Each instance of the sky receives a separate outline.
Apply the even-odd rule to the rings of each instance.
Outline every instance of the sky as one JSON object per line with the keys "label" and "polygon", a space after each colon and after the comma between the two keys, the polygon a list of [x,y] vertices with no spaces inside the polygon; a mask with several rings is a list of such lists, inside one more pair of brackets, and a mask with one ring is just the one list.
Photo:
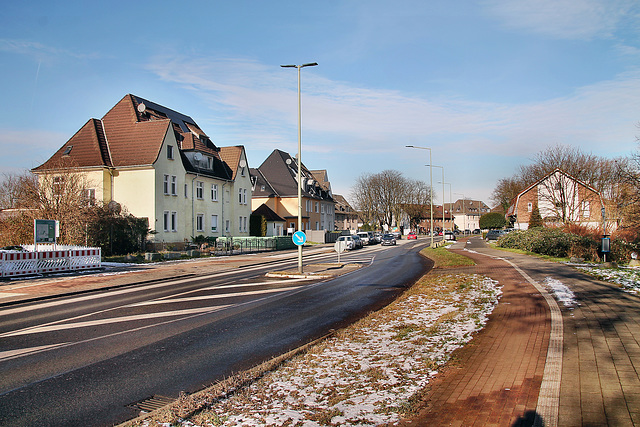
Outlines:
{"label": "sky", "polygon": [[[499,179],[511,177],[521,165],[531,164],[536,154],[559,143],[605,158],[627,157],[638,150],[640,111],[640,3],[636,0],[435,0],[221,1],[141,2],[49,1],[7,2],[0,17],[0,173],[19,173],[42,164],[91,118],[100,118],[128,92],[192,117],[217,146],[244,145],[250,167],[258,167],[275,148],[297,154],[298,131],[297,70],[280,65],[318,62],[318,66],[301,69],[302,125],[302,162],[310,169],[326,169],[334,192],[350,199],[356,179],[388,169],[401,171],[405,177],[433,183],[436,204],[443,202],[442,173],[446,182],[444,202],[470,197],[493,206],[490,196]],[[412,149],[407,144],[431,149]]]}

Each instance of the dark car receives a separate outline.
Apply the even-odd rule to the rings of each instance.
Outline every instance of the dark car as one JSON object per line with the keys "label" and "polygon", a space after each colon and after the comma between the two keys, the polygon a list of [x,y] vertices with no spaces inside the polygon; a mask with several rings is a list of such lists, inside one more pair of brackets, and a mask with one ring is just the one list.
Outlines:
{"label": "dark car", "polygon": [[493,240],[498,240],[502,235],[506,234],[506,230],[489,230],[484,238],[488,241]]}
{"label": "dark car", "polygon": [[396,239],[394,235],[392,234],[384,234],[381,239],[381,245],[396,245]]}

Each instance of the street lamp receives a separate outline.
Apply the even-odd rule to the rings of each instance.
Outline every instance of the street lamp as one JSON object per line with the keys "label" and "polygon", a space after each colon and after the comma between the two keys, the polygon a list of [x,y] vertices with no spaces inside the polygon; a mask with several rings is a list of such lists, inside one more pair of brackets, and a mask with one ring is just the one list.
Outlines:
{"label": "street lamp", "polygon": [[431,168],[432,160],[432,152],[431,148],[416,146],[411,145],[407,145],[406,148],[412,148],[429,150],[429,157],[430,179],[430,238],[431,240],[430,245],[433,249],[434,245],[433,224],[433,199],[432,192],[433,194],[432,167]]}
{"label": "street lamp", "polygon": [[452,229],[452,234],[455,230],[455,227],[453,217],[453,213],[452,192],[451,194],[452,188],[451,183],[447,183],[443,182],[442,181],[443,185],[449,185],[450,192],[449,190],[450,196],[450,221]]}
{"label": "street lamp", "polygon": [[445,198],[444,185],[444,179],[445,181],[444,174],[444,168],[443,166],[431,165],[425,165],[434,167],[441,168],[442,172],[442,176],[443,190],[442,212],[443,238],[444,240],[444,202]]}
{"label": "street lamp", "polygon": [[[298,230],[302,232],[302,197],[301,168],[302,164],[301,159],[301,91],[300,78],[301,74],[300,72],[301,68],[319,65],[314,62],[312,63],[307,63],[300,65],[280,65],[284,68],[297,68],[298,74],[298,85],[297,89],[298,95],[298,158],[297,176],[298,184]],[[302,245],[298,245],[298,269],[299,273],[303,273],[302,250]]]}

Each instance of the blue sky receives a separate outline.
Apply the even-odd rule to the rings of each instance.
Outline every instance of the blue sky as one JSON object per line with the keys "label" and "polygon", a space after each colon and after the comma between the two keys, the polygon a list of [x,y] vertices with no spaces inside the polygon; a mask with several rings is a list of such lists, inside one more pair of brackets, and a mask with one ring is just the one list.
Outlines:
{"label": "blue sky", "polygon": [[[128,92],[191,116],[218,146],[245,145],[251,167],[258,167],[274,148],[297,153],[297,70],[281,68],[280,64],[320,63],[302,70],[302,160],[309,169],[327,169],[334,192],[349,197],[353,182],[360,175],[394,168],[415,179],[429,180],[429,151],[404,148],[413,145],[432,148],[432,164],[444,167],[445,181],[452,183],[453,196],[489,200],[498,178],[508,177],[547,147],[563,143],[603,157],[627,156],[636,150],[640,118],[640,4],[634,0],[600,0],[358,1],[354,0],[304,1],[264,1],[96,2],[84,0],[11,2],[4,5],[0,20],[0,148],[0,173],[17,172],[37,166],[57,150],[90,118],[100,118]],[[436,203],[442,202],[441,169],[433,168]]]}

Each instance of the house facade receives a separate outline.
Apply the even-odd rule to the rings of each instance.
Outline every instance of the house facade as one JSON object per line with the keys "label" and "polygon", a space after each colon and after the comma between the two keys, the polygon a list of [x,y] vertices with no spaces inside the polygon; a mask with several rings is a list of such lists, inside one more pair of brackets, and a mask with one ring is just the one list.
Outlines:
{"label": "house facade", "polygon": [[[286,221],[286,234],[291,234],[298,229],[298,195],[297,172],[297,159],[280,150],[274,150],[268,158],[257,168],[251,169],[252,189],[252,198],[251,203],[254,210],[264,204]],[[333,231],[335,224],[335,204],[326,172],[310,171],[302,163],[301,172],[302,222],[299,230],[324,230]]]}
{"label": "house facade", "polygon": [[479,224],[481,216],[492,211],[483,201],[468,199],[458,199],[454,204],[445,204],[448,216],[450,211],[453,215],[455,225],[460,231],[469,230],[474,230],[480,228]]}
{"label": "house facade", "polygon": [[334,195],[335,205],[335,210],[334,214],[335,220],[335,230],[341,230],[358,231],[358,214],[356,210],[352,208],[345,198],[341,195]]}
{"label": "house facade", "polygon": [[85,174],[90,187],[84,191],[105,204],[115,203],[123,207],[134,216],[148,219],[151,243],[157,247],[179,247],[199,234],[209,237],[228,236],[248,236],[251,210],[251,181],[244,146],[217,147],[191,117],[128,93],[101,119],[91,119],[46,162],[32,171],[37,174],[55,173],[71,170]]}
{"label": "house facade", "polygon": [[545,223],[554,224],[565,224],[569,223],[583,225],[590,228],[597,228],[602,226],[602,213],[603,201],[599,192],[590,186],[574,178],[559,168],[552,172],[518,194],[507,211],[507,217],[513,221],[514,228],[526,230],[529,226],[529,221],[535,206],[537,206],[541,217]]}

